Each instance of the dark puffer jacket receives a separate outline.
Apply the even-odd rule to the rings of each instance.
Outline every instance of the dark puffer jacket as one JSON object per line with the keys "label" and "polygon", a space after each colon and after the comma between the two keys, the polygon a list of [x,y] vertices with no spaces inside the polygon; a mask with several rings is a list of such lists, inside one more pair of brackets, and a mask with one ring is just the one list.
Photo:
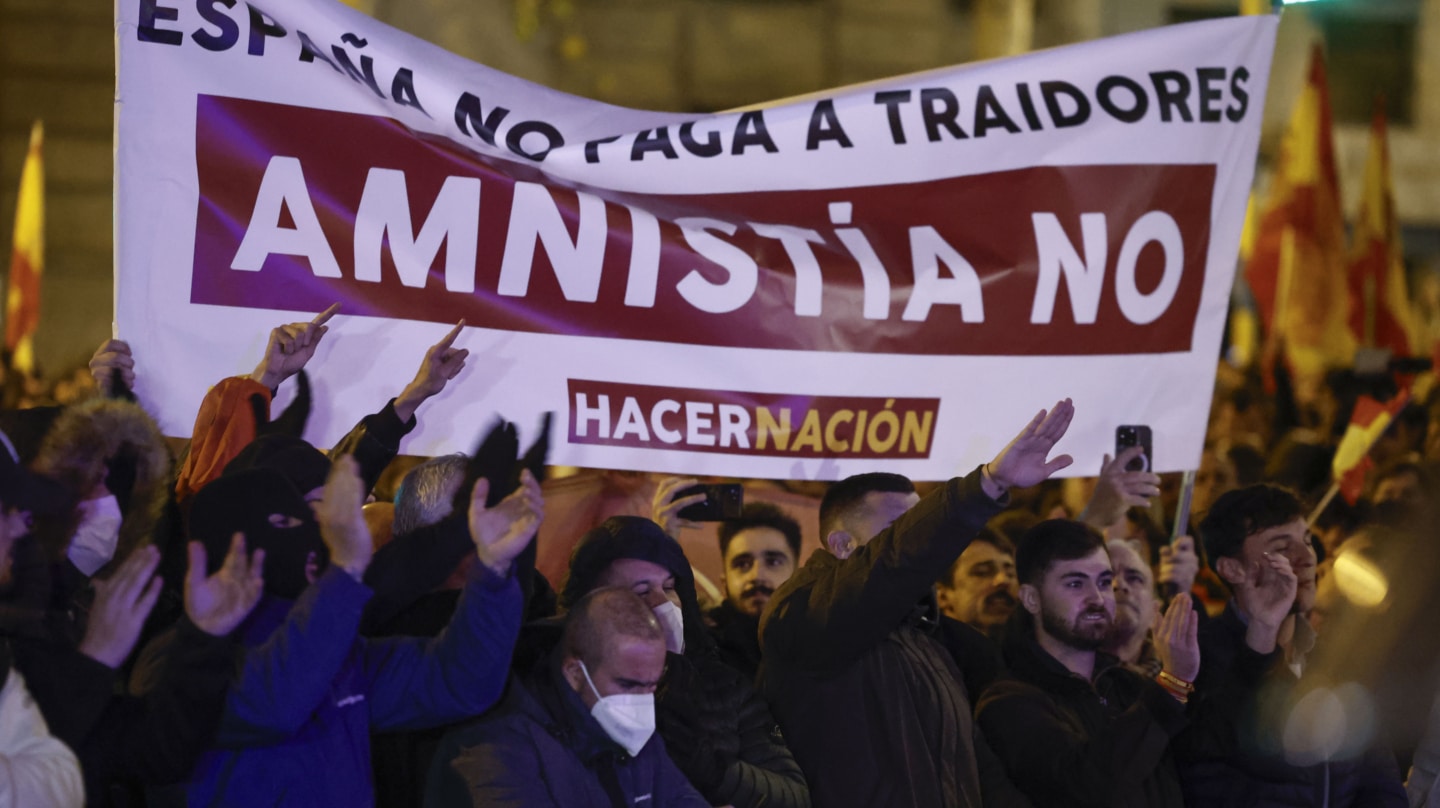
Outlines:
{"label": "dark puffer jacket", "polygon": [[1246,625],[1231,603],[1220,617],[1204,625],[1200,633],[1202,665],[1191,710],[1192,725],[1175,740],[1177,763],[1187,805],[1221,805],[1245,808],[1298,808],[1309,805],[1330,808],[1405,808],[1408,804],[1394,757],[1385,750],[1371,750],[1360,757],[1306,766],[1293,765],[1283,758],[1281,738],[1285,711],[1263,707],[1287,704],[1298,683],[1279,651],[1265,656],[1252,651],[1245,643]]}
{"label": "dark puffer jacket", "polygon": [[666,754],[662,739],[654,735],[634,757],[608,737],[558,671],[558,659],[551,658],[523,680],[512,679],[505,702],[490,716],[450,732],[442,740],[431,769],[424,804],[430,808],[459,808],[472,805],[493,808],[625,808],[632,806],[704,808],[709,805],[684,777]]}

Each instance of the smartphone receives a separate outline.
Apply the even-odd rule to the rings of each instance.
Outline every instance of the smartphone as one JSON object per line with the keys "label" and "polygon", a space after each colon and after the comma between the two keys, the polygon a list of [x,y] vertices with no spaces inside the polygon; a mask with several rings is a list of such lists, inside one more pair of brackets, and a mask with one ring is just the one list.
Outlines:
{"label": "smartphone", "polygon": [[1128,449],[1137,445],[1143,447],[1143,454],[1126,465],[1125,471],[1152,471],[1151,463],[1153,455],[1152,436],[1151,428],[1146,425],[1121,425],[1116,428],[1116,456]]}
{"label": "smartphone", "polygon": [[702,493],[706,494],[706,500],[683,508],[676,514],[680,519],[692,521],[721,521],[740,517],[743,506],[743,487],[739,484],[701,484],[680,491],[675,494],[676,499]]}

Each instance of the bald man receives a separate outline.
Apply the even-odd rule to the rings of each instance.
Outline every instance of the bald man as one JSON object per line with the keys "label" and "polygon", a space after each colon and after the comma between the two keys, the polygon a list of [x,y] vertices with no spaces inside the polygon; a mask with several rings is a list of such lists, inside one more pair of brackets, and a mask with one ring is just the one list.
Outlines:
{"label": "bald man", "polygon": [[1158,622],[1161,612],[1161,603],[1157,595],[1152,569],[1139,554],[1138,545],[1128,540],[1110,540],[1106,546],[1114,571],[1113,588],[1116,605],[1113,630],[1102,649],[1118,658],[1122,664],[1149,677],[1157,676],[1162,666],[1151,641],[1151,630]]}
{"label": "bald man", "polygon": [[709,803],[691,786],[669,758],[655,728],[654,693],[665,669],[666,639],[651,609],[628,588],[601,588],[580,599],[567,615],[565,633],[550,662],[525,680],[513,680],[507,701],[494,715],[451,733],[441,742],[427,792],[427,806],[551,806],[608,808],[617,804],[705,808]]}

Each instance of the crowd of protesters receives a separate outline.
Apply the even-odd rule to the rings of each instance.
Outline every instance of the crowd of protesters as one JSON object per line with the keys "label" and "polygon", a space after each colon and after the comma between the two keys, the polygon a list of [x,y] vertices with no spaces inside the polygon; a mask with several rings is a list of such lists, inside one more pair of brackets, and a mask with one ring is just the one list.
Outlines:
{"label": "crowd of protesters", "polygon": [[[1427,536],[1440,445],[1440,410],[1418,394],[1370,452],[1375,464],[1362,498],[1323,506],[1335,447],[1358,394],[1389,397],[1398,379],[1340,373],[1315,385],[1221,369],[1207,447],[1190,498],[1176,480],[1136,469],[1141,447],[1096,459],[1056,454],[1075,413],[1069,399],[1040,410],[991,461],[938,486],[876,471],[830,484],[818,504],[819,548],[802,558],[802,524],[783,508],[756,502],[719,526],[720,598],[705,595],[682,545],[683,509],[705,500],[678,477],[660,481],[649,516],[611,516],[576,539],[564,577],[550,582],[537,570],[535,537],[545,513],[548,433],[523,448],[512,424],[493,425],[471,454],[434,458],[408,469],[383,517],[364,509],[429,400],[462,375],[469,355],[454,346],[459,326],[425,354],[414,377],[327,452],[301,438],[313,400],[305,372],[333,314],[277,328],[253,373],[216,380],[178,457],[132,392],[137,374],[154,372],[121,341],[105,342],[89,364],[94,394],[64,405],[11,409],[0,415],[0,806],[788,806],[1395,806],[1440,804],[1440,711],[1427,721],[1436,692],[1435,650],[1390,589],[1410,580],[1418,601],[1433,583],[1433,568],[1401,554]],[[1340,673],[1369,647],[1354,637],[1391,637],[1382,675],[1345,691]],[[1355,687],[1368,694],[1370,725],[1344,721]],[[1387,732],[1388,702],[1410,715],[1413,733]],[[1074,462],[1100,471],[1096,478],[1054,478]],[[281,385],[296,387],[292,405],[270,411]]]}

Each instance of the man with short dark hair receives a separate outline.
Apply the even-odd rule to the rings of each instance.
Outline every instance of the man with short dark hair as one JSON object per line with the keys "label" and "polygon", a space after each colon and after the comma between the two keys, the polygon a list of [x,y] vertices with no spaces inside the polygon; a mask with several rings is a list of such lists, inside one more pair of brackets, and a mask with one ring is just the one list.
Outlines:
{"label": "man with short dark hair", "polygon": [[848,478],[832,487],[821,506],[822,547],[775,593],[762,616],[763,686],[809,783],[815,807],[877,805],[917,808],[1026,804],[1005,775],[974,724],[961,664],[966,653],[953,641],[955,628],[986,642],[976,632],[938,615],[931,586],[958,557],[987,520],[1000,510],[1010,488],[1035,485],[1071,463],[1069,456],[1048,457],[1070,424],[1074,406],[1067,400],[1039,414],[995,458],[966,477],[950,480],[921,501],[907,478],[876,473]]}
{"label": "man with short dark hair", "polygon": [[710,805],[686,780],[669,757],[657,733],[654,695],[666,666],[666,639],[650,608],[636,594],[618,587],[596,589],[578,601],[567,615],[563,637],[550,662],[525,679],[513,679],[504,707],[492,716],[447,738],[442,748],[459,751],[433,773],[426,804],[433,806],[460,806],[602,808],[619,805],[705,807]]}
{"label": "man with short dark hair", "polygon": [[1013,612],[1017,603],[1018,585],[1015,573],[1014,545],[1001,533],[987,525],[976,537],[936,585],[937,602],[941,611],[950,618],[966,624],[995,639]]}
{"label": "man with short dark hair", "polygon": [[706,615],[713,625],[711,633],[724,660],[754,681],[760,665],[761,656],[758,632],[760,614],[774,591],[792,575],[797,565],[801,542],[800,524],[773,505],[766,503],[751,503],[744,506],[741,517],[720,523],[718,534],[724,570],[725,601]]}
{"label": "man with short dark hair", "polygon": [[[1221,616],[1206,623],[1200,633],[1203,664],[1195,683],[1197,704],[1192,712],[1194,726],[1177,740],[1177,761],[1188,805],[1253,805],[1406,806],[1406,799],[1393,756],[1375,751],[1362,757],[1303,765],[1292,763],[1279,752],[1283,718],[1263,706],[1285,702],[1305,672],[1306,657],[1317,639],[1305,617],[1314,608],[1316,588],[1316,560],[1301,501],[1287,489],[1261,483],[1221,494],[1198,527],[1212,567],[1231,589],[1232,599]],[[1266,705],[1256,703],[1263,690]]]}
{"label": "man with short dark hair", "polygon": [[[1185,724],[1185,693],[1172,693],[1154,681],[1119,665],[1115,657],[1099,652],[1112,631],[1116,608],[1112,566],[1102,535],[1088,524],[1067,520],[1049,520],[1035,527],[1021,539],[1016,558],[1024,630],[1007,634],[1004,654],[1013,678],[1000,681],[985,692],[976,716],[1011,778],[1036,805],[1079,806],[1180,806],[1180,789],[1168,742]],[[1166,645],[1165,666],[1174,678],[1190,682],[1199,666],[1196,619],[1187,596],[1180,596],[1167,614],[1162,633],[1180,642]]]}

